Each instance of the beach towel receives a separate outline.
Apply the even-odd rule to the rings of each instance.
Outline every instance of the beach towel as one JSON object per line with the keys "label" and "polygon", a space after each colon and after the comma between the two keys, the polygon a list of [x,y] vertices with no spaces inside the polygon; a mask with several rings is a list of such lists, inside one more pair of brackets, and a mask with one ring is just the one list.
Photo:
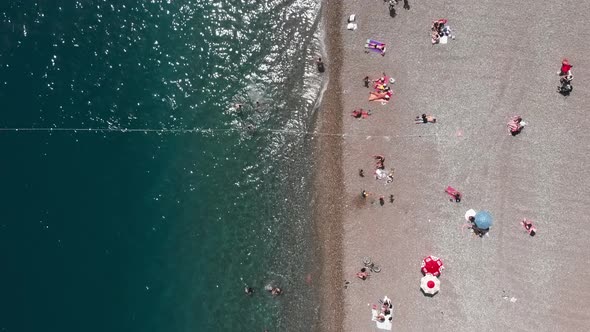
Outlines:
{"label": "beach towel", "polygon": [[385,44],[381,42],[370,39],[367,39],[365,46],[365,48],[366,48],[370,51],[376,52],[382,55],[384,55],[386,51],[386,44]]}

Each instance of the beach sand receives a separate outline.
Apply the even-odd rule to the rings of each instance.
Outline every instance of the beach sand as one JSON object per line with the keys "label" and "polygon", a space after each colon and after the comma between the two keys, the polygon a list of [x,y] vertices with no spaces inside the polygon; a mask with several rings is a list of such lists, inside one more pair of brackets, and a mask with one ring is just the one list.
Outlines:
{"label": "beach sand", "polygon": [[[590,312],[585,308],[590,299],[585,276],[590,274],[587,220],[590,184],[588,130],[590,120],[584,112],[589,99],[590,58],[584,16],[590,12],[590,3],[575,1],[548,2],[518,1],[439,1],[436,5],[410,0],[411,10],[404,10],[401,0],[395,18],[388,17],[387,4],[380,0],[343,0],[341,9],[331,1],[325,1],[330,82],[321,110],[318,131],[345,134],[339,139],[319,135],[316,140],[318,171],[315,182],[318,193],[314,199],[319,236],[326,241],[323,248],[325,266],[322,275],[323,295],[321,307],[322,329],[328,331],[376,331],[369,306],[387,294],[394,302],[393,331],[510,331],[583,331],[590,323]],[[441,292],[430,299],[419,291],[420,261],[429,254],[442,257],[446,268],[441,275]],[[396,78],[393,101],[384,106],[367,100],[369,89],[363,87],[363,77],[377,78],[384,72]],[[466,209],[489,210],[496,220],[488,236],[481,239],[463,228]],[[445,45],[430,45],[429,29],[433,19],[447,18],[457,37]],[[574,91],[567,99],[556,93],[560,61],[565,56],[573,63]],[[374,154],[385,155],[385,167],[395,169],[394,182],[388,185],[373,178]],[[364,282],[355,277],[364,256],[369,256],[383,268]],[[521,115],[528,124],[520,136],[511,137],[505,124],[512,115]],[[364,42],[369,37],[389,44],[386,56],[364,53]],[[539,235],[530,238],[519,223],[524,216],[535,221]],[[450,202],[444,190],[450,184],[465,195],[461,203]],[[414,116],[425,113],[437,116],[437,124],[414,125]],[[354,119],[348,114],[357,107],[374,110],[369,119]],[[346,16],[356,13],[359,30],[346,31]],[[362,188],[374,194],[366,200],[359,198]],[[384,195],[387,203],[380,207],[377,198]],[[365,178],[358,177],[359,167],[365,170]],[[395,202],[389,203],[389,195],[394,194]],[[343,280],[352,281],[345,290]]]}
{"label": "beach sand", "polygon": [[345,313],[335,304],[341,303],[343,295],[340,283],[335,287],[335,280],[342,278],[343,254],[342,246],[343,224],[343,209],[346,203],[342,200],[343,188],[342,135],[343,115],[342,108],[343,96],[339,78],[344,54],[342,47],[341,31],[328,28],[339,25],[342,16],[340,0],[325,0],[321,11],[324,17],[323,26],[330,29],[323,32],[328,55],[331,57],[327,63],[326,79],[330,85],[331,89],[328,93],[324,93],[319,110],[316,114],[314,121],[314,133],[328,133],[329,135],[313,135],[313,154],[312,158],[315,170],[312,181],[314,194],[312,200],[314,227],[314,247],[321,262],[314,273],[317,280],[315,286],[319,293],[319,313],[320,319],[310,329],[334,332],[341,331]]}

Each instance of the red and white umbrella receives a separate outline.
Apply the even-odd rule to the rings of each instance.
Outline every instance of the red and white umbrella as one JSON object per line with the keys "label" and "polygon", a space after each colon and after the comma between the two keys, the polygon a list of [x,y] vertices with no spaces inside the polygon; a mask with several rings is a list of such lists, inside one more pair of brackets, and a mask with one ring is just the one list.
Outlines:
{"label": "red and white umbrella", "polygon": [[440,258],[433,256],[429,256],[425,258],[424,258],[421,265],[422,271],[425,274],[431,274],[434,276],[439,276],[441,271],[444,267],[443,268],[443,263],[440,259]]}
{"label": "red and white umbrella", "polygon": [[421,278],[421,288],[425,294],[433,295],[437,293],[440,289],[440,280],[432,275],[431,274],[427,274],[427,275]]}

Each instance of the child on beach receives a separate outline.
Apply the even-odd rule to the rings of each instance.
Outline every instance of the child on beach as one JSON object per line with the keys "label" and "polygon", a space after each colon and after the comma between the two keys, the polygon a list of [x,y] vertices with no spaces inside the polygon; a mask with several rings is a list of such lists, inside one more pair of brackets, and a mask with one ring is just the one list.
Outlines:
{"label": "child on beach", "polygon": [[532,221],[528,220],[525,217],[521,223],[530,236],[535,236],[536,232],[536,228],[533,225]]}

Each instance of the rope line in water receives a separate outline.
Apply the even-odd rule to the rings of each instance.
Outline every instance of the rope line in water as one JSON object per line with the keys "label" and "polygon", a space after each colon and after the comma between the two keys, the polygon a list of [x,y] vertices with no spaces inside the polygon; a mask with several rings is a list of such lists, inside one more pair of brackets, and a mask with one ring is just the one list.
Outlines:
{"label": "rope line in water", "polygon": [[[204,128],[182,129],[161,129],[147,128],[143,129],[139,128],[61,128],[46,128],[24,127],[22,128],[0,128],[0,132],[83,132],[106,133],[179,133],[183,134],[200,133],[229,132],[241,132],[246,131],[249,129],[229,128]],[[298,130],[276,129],[255,129],[255,132],[261,132],[278,133],[296,135],[318,136],[347,137],[384,138],[420,137],[433,137],[436,135],[382,135],[360,134],[341,134],[303,131]]]}

